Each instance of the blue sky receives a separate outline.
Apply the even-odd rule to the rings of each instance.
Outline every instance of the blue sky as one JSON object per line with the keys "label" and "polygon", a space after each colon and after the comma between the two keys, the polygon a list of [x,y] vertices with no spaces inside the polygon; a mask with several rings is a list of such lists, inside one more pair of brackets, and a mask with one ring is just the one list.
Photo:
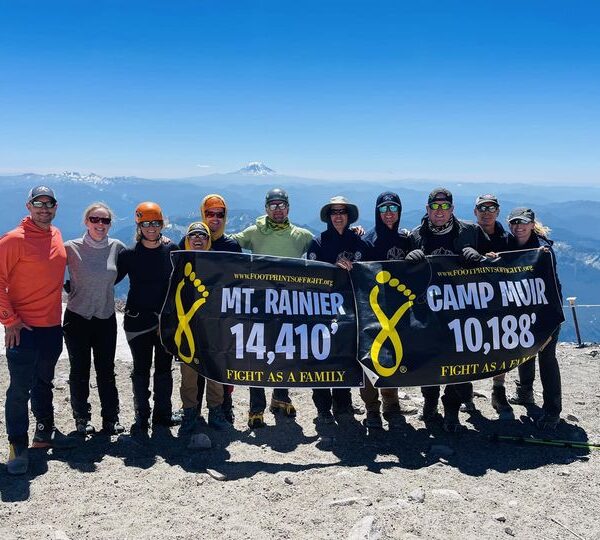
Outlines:
{"label": "blue sky", "polygon": [[260,160],[281,173],[321,178],[422,178],[448,180],[600,184],[600,6],[597,2],[561,1],[350,1],[224,0],[168,1],[0,1],[0,172],[60,172],[64,170],[150,177],[181,177],[236,170],[249,161]]}

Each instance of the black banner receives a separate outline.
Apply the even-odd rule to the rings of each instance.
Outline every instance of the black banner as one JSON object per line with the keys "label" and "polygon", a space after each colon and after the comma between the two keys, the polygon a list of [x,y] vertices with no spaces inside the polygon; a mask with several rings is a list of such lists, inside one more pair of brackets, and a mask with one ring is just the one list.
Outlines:
{"label": "black banner", "polygon": [[215,252],[181,251],[172,253],[174,266],[169,292],[160,319],[161,338],[165,348],[208,378],[227,384],[278,387],[341,387],[362,386],[364,372],[377,387],[421,386],[456,383],[490,377],[514,368],[537,353],[564,319],[555,278],[552,254],[541,249],[503,253],[500,259],[465,269],[456,256],[428,257],[425,263],[414,265],[401,261],[355,263],[351,272],[320,262],[298,259]]}
{"label": "black banner", "polygon": [[350,387],[363,385],[363,372],[357,358],[356,318],[354,298],[349,273],[329,264],[299,259],[216,252],[179,251],[172,254],[174,268],[167,298],[160,317],[161,340],[167,350],[209,378],[226,384],[275,387]]}
{"label": "black banner", "polygon": [[421,386],[456,383],[490,377],[514,368],[537,353],[564,319],[553,267],[552,254],[542,249],[505,253],[496,261],[487,261],[476,267],[463,268],[458,257],[446,256],[428,257],[426,262],[415,266],[405,262],[388,262],[355,264],[351,273],[356,295],[359,318],[359,359],[367,375],[376,387]]}

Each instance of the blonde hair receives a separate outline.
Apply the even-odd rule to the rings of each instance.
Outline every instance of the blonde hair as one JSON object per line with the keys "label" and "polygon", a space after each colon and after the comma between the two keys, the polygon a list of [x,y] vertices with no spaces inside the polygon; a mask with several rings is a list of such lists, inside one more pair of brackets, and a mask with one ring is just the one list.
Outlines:
{"label": "blonde hair", "polygon": [[92,203],[84,210],[83,215],[83,221],[84,225],[91,212],[97,209],[102,209],[108,212],[109,215],[112,221],[116,218],[115,214],[109,206],[102,202],[97,201]]}
{"label": "blonde hair", "polygon": [[543,225],[541,221],[535,220],[534,221],[534,227],[533,232],[540,236],[544,238],[549,238],[549,235],[552,229],[548,227]]}

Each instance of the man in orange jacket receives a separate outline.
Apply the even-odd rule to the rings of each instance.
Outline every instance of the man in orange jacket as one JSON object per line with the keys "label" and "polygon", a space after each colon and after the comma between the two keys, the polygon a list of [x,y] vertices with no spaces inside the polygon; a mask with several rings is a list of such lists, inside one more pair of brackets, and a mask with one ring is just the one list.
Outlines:
{"label": "man in orange jacket", "polygon": [[30,190],[26,204],[30,215],[24,218],[17,227],[0,238],[0,322],[5,326],[5,342],[10,382],[6,397],[6,424],[10,448],[7,468],[8,474],[24,474],[28,467],[28,399],[37,422],[32,446],[66,448],[74,446],[75,440],[60,433],[54,426],[52,391],[55,366],[62,350],[61,297],[66,261],[66,254],[60,231],[50,224],[56,215],[57,203],[53,190],[45,186],[38,186]]}

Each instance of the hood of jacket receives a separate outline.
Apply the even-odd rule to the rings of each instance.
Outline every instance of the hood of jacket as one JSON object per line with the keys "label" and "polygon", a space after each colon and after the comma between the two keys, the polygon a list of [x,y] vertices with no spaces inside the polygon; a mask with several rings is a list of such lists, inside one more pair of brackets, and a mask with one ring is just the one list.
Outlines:
{"label": "hood of jacket", "polygon": [[[375,230],[378,236],[383,238],[387,235],[395,236],[399,228],[402,210],[402,206],[400,198],[396,193],[387,191],[380,194],[377,198],[375,208]],[[395,204],[399,206],[398,221],[393,226],[390,230],[381,219],[378,209],[380,205],[387,204]]]}
{"label": "hood of jacket", "polygon": [[225,214],[221,227],[215,232],[210,234],[212,241],[216,240],[223,236],[227,219],[227,206],[225,200],[219,194],[209,194],[203,198],[200,207],[200,211],[202,220],[208,227],[208,223],[205,214],[206,210],[217,207],[223,207]]}

